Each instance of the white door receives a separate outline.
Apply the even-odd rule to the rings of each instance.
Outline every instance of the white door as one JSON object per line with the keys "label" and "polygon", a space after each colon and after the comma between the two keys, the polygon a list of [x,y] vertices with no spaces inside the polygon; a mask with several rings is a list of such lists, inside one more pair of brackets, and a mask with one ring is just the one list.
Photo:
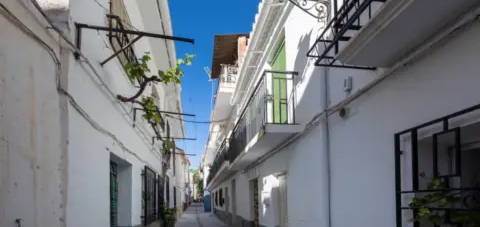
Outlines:
{"label": "white door", "polygon": [[279,227],[287,227],[288,225],[288,219],[287,192],[286,175],[282,175],[278,176],[278,215],[278,219]]}

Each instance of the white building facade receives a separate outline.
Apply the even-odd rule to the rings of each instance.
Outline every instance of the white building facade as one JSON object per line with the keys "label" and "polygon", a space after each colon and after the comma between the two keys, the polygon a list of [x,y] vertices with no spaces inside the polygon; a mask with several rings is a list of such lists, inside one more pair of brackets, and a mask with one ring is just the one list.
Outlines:
{"label": "white building facade", "polygon": [[[96,0],[88,1],[48,0],[37,1],[23,0],[15,1],[1,0],[0,5],[0,60],[0,94],[0,177],[0,226],[100,226],[159,226],[164,206],[173,207],[173,188],[178,186],[171,167],[173,159],[162,150],[162,138],[184,137],[183,122],[163,115],[164,123],[157,135],[134,104],[119,102],[116,95],[129,96],[138,92],[138,84],[130,81],[124,70],[124,64],[142,57],[147,51],[152,59],[148,65],[152,73],[175,66],[176,56],[173,40],[154,38],[146,35],[131,45],[127,45],[137,36],[124,34],[121,30],[140,31],[164,35],[172,35],[168,4],[166,0],[150,1]],[[155,101],[161,111],[182,112],[180,93],[180,85],[159,83],[147,87],[143,95],[156,97]],[[106,31],[83,28],[80,33],[78,23],[111,29]],[[107,61],[117,50],[122,53]]]}
{"label": "white building facade", "polygon": [[[213,212],[232,226],[369,226],[478,226],[474,220],[479,208],[478,198],[480,182],[478,164],[480,157],[478,130],[480,107],[479,77],[480,27],[478,1],[452,1],[440,3],[436,1],[324,1],[311,8],[310,15],[289,1],[266,0],[261,2],[252,31],[249,35],[220,35],[216,37],[213,64],[213,77],[219,81],[212,117],[213,122],[203,164],[207,183],[206,188],[212,196]],[[464,202],[450,202],[442,205],[437,201],[421,204],[412,202],[443,191],[442,200],[453,195]],[[419,218],[422,210],[432,214]],[[248,45],[243,52],[242,43]]]}

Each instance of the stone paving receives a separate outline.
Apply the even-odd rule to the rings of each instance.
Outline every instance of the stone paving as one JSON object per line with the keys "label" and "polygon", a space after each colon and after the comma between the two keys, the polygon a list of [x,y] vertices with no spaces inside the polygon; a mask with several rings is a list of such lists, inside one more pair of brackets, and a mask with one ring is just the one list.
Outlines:
{"label": "stone paving", "polygon": [[181,218],[177,221],[176,226],[177,227],[228,227],[223,223],[211,213],[205,213],[203,208],[203,204],[198,203],[194,203],[184,212]]}

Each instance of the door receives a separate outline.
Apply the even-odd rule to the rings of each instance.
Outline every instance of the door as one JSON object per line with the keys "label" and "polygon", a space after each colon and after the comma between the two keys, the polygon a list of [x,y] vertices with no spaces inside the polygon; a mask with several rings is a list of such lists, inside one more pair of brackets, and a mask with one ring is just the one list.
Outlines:
{"label": "door", "polygon": [[[273,104],[272,108],[273,110],[272,123],[279,124],[283,124],[288,123],[288,116],[287,82],[286,75],[282,73],[272,73],[272,100]],[[273,71],[286,72],[286,59],[285,42],[283,42],[278,48],[272,60],[271,65]]]}
{"label": "door", "polygon": [[115,162],[110,162],[110,227],[114,227],[118,226],[118,166]]}
{"label": "door", "polygon": [[252,208],[254,227],[259,227],[259,196],[258,179],[255,179],[251,181],[252,202]]}
{"label": "door", "polygon": [[157,183],[158,183],[157,187],[157,191],[158,195],[157,194],[158,206],[158,216],[162,221],[164,218],[164,205],[165,207],[164,198],[164,182],[163,177],[159,176],[158,179]]}
{"label": "door", "polygon": [[235,227],[236,222],[237,212],[236,203],[237,205],[236,198],[236,181],[234,180],[233,179],[231,185],[231,189],[232,211],[232,223]]}
{"label": "door", "polygon": [[225,209],[228,214],[230,210],[229,208],[230,206],[230,201],[228,187],[225,187]]}
{"label": "door", "polygon": [[282,176],[278,176],[278,204],[278,219],[279,227],[287,227],[288,225],[288,215],[287,196],[287,192],[286,175],[280,175]]}

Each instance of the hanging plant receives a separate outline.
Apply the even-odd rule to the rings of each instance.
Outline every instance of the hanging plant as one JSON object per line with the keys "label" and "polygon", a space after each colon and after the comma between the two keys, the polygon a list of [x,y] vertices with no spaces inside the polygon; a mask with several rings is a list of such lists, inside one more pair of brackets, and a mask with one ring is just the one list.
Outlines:
{"label": "hanging plant", "polygon": [[425,221],[430,222],[436,225],[447,224],[467,224],[475,226],[480,226],[480,215],[478,212],[470,211],[458,211],[452,210],[449,215],[444,211],[434,209],[433,207],[438,208],[443,208],[448,209],[462,207],[466,207],[466,202],[469,196],[464,195],[462,191],[451,191],[447,190],[446,183],[444,178],[433,178],[427,185],[427,190],[431,190],[432,192],[427,193],[422,196],[417,196],[409,203],[409,207],[418,211],[412,221]]}

